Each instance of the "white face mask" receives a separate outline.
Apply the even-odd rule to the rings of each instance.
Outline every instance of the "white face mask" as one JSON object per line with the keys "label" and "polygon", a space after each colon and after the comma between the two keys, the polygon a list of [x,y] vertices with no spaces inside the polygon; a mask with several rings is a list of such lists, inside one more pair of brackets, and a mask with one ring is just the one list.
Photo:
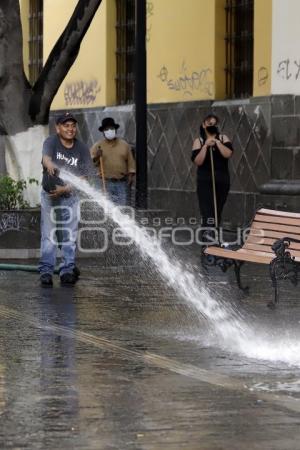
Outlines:
{"label": "white face mask", "polygon": [[107,140],[113,140],[116,136],[116,130],[112,129],[109,129],[104,131],[104,135]]}

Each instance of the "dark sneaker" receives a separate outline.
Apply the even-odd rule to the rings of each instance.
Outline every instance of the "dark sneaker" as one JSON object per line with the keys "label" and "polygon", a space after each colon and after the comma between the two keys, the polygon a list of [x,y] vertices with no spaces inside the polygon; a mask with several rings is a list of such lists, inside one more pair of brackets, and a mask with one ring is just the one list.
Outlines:
{"label": "dark sneaker", "polygon": [[52,287],[53,285],[52,275],[48,273],[45,273],[40,276],[40,282],[42,287]]}
{"label": "dark sneaker", "polygon": [[79,278],[81,273],[80,272],[80,271],[76,265],[73,270],[73,274],[75,278],[75,282],[77,282]]}
{"label": "dark sneaker", "polygon": [[60,276],[61,285],[66,286],[73,286],[76,282],[77,280],[74,274],[72,273],[66,273]]}

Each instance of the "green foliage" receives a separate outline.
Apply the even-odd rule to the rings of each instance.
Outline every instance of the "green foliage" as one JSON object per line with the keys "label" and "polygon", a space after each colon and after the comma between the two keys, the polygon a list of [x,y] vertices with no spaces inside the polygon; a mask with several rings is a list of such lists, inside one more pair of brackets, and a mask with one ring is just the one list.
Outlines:
{"label": "green foliage", "polygon": [[28,183],[24,180],[16,181],[8,176],[0,176],[0,210],[24,209],[29,207],[29,203],[23,199],[23,194],[25,189],[26,189],[28,184],[33,184],[38,184],[38,181],[32,178],[28,179]]}

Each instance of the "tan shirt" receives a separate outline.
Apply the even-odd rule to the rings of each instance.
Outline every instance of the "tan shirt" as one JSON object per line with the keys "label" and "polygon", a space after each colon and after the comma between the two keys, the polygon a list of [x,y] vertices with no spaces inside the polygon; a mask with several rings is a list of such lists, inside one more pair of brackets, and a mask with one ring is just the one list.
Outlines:
{"label": "tan shirt", "polygon": [[[104,171],[104,175],[106,179],[111,178],[121,179],[122,178],[130,173],[136,173],[136,168],[135,161],[133,157],[131,149],[128,143],[120,138],[117,138],[111,141],[104,139],[96,142],[92,147],[90,151],[91,153],[91,157],[94,158],[97,153],[98,148],[100,147],[102,151],[103,165]],[[101,171],[101,167],[99,164],[99,173],[100,177],[102,176]]]}

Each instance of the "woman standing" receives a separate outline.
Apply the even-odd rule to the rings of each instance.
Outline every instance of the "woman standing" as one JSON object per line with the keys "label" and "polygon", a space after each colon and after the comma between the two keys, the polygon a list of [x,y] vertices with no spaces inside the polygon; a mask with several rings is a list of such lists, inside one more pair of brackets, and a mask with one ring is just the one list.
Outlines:
{"label": "woman standing", "polygon": [[[219,226],[222,212],[224,206],[230,189],[230,179],[228,165],[228,159],[232,156],[233,148],[229,138],[225,135],[220,134],[218,127],[219,118],[213,114],[209,114],[203,121],[200,127],[200,136],[194,140],[191,159],[197,166],[197,192],[200,211],[202,218],[202,227],[207,228],[214,228]],[[217,216],[217,224],[214,216]],[[213,185],[215,185],[215,194],[214,189]]]}

